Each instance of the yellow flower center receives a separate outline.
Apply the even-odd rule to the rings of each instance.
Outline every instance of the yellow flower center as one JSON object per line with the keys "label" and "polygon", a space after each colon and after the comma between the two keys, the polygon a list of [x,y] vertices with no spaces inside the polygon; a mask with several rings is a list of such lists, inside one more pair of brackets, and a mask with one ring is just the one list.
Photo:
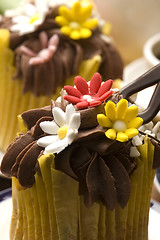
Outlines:
{"label": "yellow flower center", "polygon": [[68,127],[67,126],[63,126],[59,128],[58,131],[58,137],[61,139],[65,138],[68,130]]}
{"label": "yellow flower center", "polygon": [[81,27],[79,23],[77,22],[70,22],[69,26],[71,26],[69,27],[75,30],[82,28]]}
{"label": "yellow flower center", "polygon": [[116,120],[113,125],[113,129],[114,128],[116,132],[124,132],[127,128],[127,127],[124,121]]}
{"label": "yellow flower center", "polygon": [[36,14],[30,18],[29,23],[32,24],[36,21],[40,19],[40,15],[38,14]]}

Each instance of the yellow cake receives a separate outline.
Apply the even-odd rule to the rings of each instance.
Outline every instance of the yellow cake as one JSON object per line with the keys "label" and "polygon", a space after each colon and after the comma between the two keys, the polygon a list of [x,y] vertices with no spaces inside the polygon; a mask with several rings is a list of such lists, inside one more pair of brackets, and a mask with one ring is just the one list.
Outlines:
{"label": "yellow cake", "polygon": [[[148,240],[148,219],[152,186],[155,170],[160,166],[158,133],[159,129],[156,124],[149,120],[157,114],[157,109],[151,104],[155,111],[139,112],[138,106],[130,103],[129,96],[139,90],[139,83],[145,87],[146,82],[140,83],[141,77],[132,84],[118,91],[112,87],[113,80],[102,81],[99,73],[95,73],[89,82],[77,75],[74,80],[74,87],[67,85],[61,91],[60,97],[55,101],[51,101],[51,105],[41,108],[34,109],[24,112],[19,116],[20,128],[19,136],[10,144],[2,161],[1,170],[5,175],[12,178],[12,196],[13,208],[10,231],[10,239],[18,239],[71,240],[144,240]],[[151,85],[156,79],[155,68],[144,76],[149,80]]]}
{"label": "yellow cake", "polygon": [[17,119],[17,115],[24,111],[49,104],[51,99],[56,99],[59,94],[60,89],[66,84],[73,84],[74,75],[80,75],[89,80],[93,73],[99,71],[105,79],[111,78],[116,79],[122,77],[123,64],[121,58],[109,36],[110,28],[110,24],[100,19],[91,1],[66,1],[64,0],[58,3],[53,1],[41,1],[27,1],[17,9],[7,11],[2,17],[0,21],[0,111],[0,149],[4,151],[8,145],[14,138],[18,130]]}

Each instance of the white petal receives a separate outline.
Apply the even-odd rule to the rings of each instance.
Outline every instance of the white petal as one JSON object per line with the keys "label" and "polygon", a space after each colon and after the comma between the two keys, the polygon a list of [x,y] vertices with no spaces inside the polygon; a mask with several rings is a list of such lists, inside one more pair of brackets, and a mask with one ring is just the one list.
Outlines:
{"label": "white petal", "polygon": [[21,24],[29,22],[30,18],[28,16],[20,15],[21,16],[17,16],[12,19],[13,24],[14,23]]}
{"label": "white petal", "polygon": [[66,124],[69,125],[69,122],[72,115],[76,112],[74,106],[72,104],[68,104],[70,105],[67,105],[66,110]]}
{"label": "white petal", "polygon": [[51,134],[57,134],[57,132],[59,128],[55,122],[53,121],[44,121],[40,123],[40,126],[42,130],[46,133]]}
{"label": "white petal", "polygon": [[69,139],[65,138],[61,140],[59,140],[56,142],[52,144],[51,144],[45,148],[45,150],[44,154],[54,153],[58,153],[65,149],[68,145],[69,143],[68,144],[68,140]]}
{"label": "white petal", "polygon": [[49,145],[54,143],[59,139],[57,135],[53,135],[51,136],[46,136],[39,139],[38,138],[37,144],[42,147],[47,147]]}
{"label": "white petal", "polygon": [[60,108],[58,107],[54,107],[52,110],[52,115],[53,113],[54,120],[57,124],[58,125],[61,127],[65,125],[66,121],[65,122],[66,118],[66,115],[64,111]]}
{"label": "white petal", "polygon": [[23,25],[23,27],[24,28],[20,29],[20,35],[23,35],[29,33],[34,32],[35,28],[33,24],[27,24]]}
{"label": "white petal", "polygon": [[48,11],[47,2],[48,1],[40,0],[35,0],[36,11],[41,14],[44,13],[46,13]]}
{"label": "white petal", "polygon": [[136,147],[131,147],[130,150],[130,157],[139,157],[140,155],[140,153]]}
{"label": "white petal", "polygon": [[70,128],[75,129],[79,129],[81,123],[80,118],[80,113],[74,113],[71,117],[69,121],[68,129],[72,129]]}
{"label": "white petal", "polygon": [[29,3],[27,4],[25,4],[24,9],[24,11],[26,15],[31,17],[32,16],[36,14],[36,9],[34,5]]}
{"label": "white petal", "polygon": [[134,146],[138,146],[142,145],[142,142],[139,136],[138,135],[132,138],[132,143]]}
{"label": "white petal", "polygon": [[67,136],[68,140],[69,145],[70,144],[74,141],[78,134],[78,131],[76,130],[71,129],[69,130],[68,130],[66,138]]}

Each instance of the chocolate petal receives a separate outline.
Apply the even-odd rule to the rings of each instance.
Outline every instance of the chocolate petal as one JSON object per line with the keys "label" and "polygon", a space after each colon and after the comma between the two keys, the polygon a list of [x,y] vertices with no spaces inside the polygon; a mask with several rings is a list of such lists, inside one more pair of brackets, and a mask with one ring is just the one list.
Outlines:
{"label": "chocolate petal", "polygon": [[31,132],[32,132],[32,136],[36,138],[37,138],[43,134],[44,133],[39,124],[44,121],[53,121],[53,117],[43,116],[45,117],[41,117],[36,123],[34,127],[32,127]]}
{"label": "chocolate petal", "polygon": [[11,170],[16,161],[16,159],[20,152],[29,144],[34,141],[34,139],[30,132],[27,132],[26,134],[19,136],[21,137],[16,138],[14,142],[9,146],[2,160],[1,166],[1,170],[6,176],[11,177],[12,175]]}
{"label": "chocolate petal", "polygon": [[114,179],[115,184],[117,192],[117,199],[121,207],[123,208],[126,206],[130,196],[130,188],[131,188],[130,184],[130,180],[126,170],[125,169],[121,163],[116,157],[112,156],[110,158],[106,160],[106,163],[110,170]]}
{"label": "chocolate petal", "polygon": [[110,170],[101,157],[96,154],[95,155],[88,168],[86,179],[87,186],[89,195],[87,200],[85,198],[85,202],[88,207],[89,207],[95,202],[99,201],[100,200],[106,205],[109,210],[113,210],[115,208],[116,204],[116,191],[114,183],[114,179],[110,171]]}
{"label": "chocolate petal", "polygon": [[17,177],[17,173],[18,171],[19,165],[22,159],[26,153],[31,147],[34,143],[35,142],[32,142],[24,148],[19,154],[16,159],[16,161],[11,170],[12,174],[12,176],[13,176]]}
{"label": "chocolate petal", "polygon": [[35,181],[35,177],[34,176],[36,172],[36,170],[35,169],[38,157],[43,148],[37,145],[36,141],[27,152],[26,152],[19,165],[18,171],[17,175],[19,182],[22,186],[27,188],[32,186],[33,185]]}
{"label": "chocolate petal", "polygon": [[49,117],[53,117],[52,114],[51,110],[51,106],[47,107],[49,108],[39,108],[26,111],[21,114],[21,118],[22,117],[24,121],[27,126],[28,129],[31,129],[41,117],[47,116]]}

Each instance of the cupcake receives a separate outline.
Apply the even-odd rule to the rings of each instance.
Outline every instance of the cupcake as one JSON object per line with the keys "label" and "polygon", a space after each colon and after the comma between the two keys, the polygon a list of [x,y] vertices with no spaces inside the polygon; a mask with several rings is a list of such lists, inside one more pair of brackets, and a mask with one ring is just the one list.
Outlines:
{"label": "cupcake", "polygon": [[[157,114],[156,104],[151,99],[151,109],[139,113],[139,107],[129,100],[130,95],[155,82],[157,67],[138,79],[133,83],[119,91],[112,87],[113,80],[103,82],[99,73],[95,73],[88,82],[80,76],[74,78],[74,87],[67,85],[61,90],[61,95],[48,106],[25,111],[20,117],[20,134],[9,146],[2,160],[1,171],[7,176],[12,178],[12,194],[13,208],[10,231],[10,239],[56,239],[109,240],[123,239],[138,240],[148,239],[148,219],[152,186],[155,171],[160,165],[159,153],[160,149],[159,145],[157,125],[150,120]],[[149,81],[144,82],[141,78],[148,76]],[[154,95],[156,102],[157,91]]]}
{"label": "cupcake", "polygon": [[[121,58],[109,34],[110,30],[110,24],[102,20],[99,16],[92,2],[83,0],[81,1],[46,1],[40,0],[38,1],[26,1],[21,4],[19,8],[6,11],[0,20],[0,80],[1,84],[0,97],[0,123],[1,127],[0,134],[0,148],[4,151],[8,145],[14,138],[18,130],[17,117],[21,112],[31,109],[49,105],[51,99],[56,99],[62,87],[67,84],[72,85],[75,75],[79,75],[89,80],[96,71],[99,71],[104,79],[118,79],[122,77],[123,65]],[[10,119],[12,119],[12,123],[10,125]]]}

